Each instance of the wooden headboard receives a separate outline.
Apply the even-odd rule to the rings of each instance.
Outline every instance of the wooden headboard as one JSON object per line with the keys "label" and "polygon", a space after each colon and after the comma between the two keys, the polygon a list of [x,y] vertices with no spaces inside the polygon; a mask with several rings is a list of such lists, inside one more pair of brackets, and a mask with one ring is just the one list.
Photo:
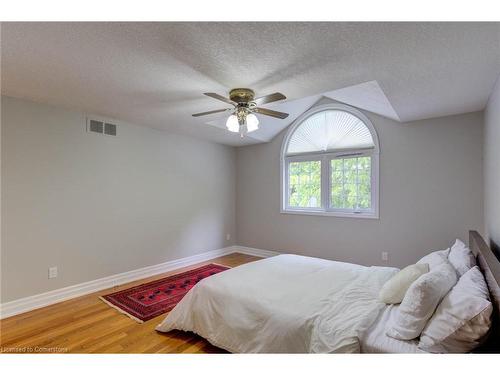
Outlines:
{"label": "wooden headboard", "polygon": [[489,288],[491,300],[494,307],[493,318],[493,325],[487,342],[481,347],[480,352],[489,352],[500,353],[500,267],[500,261],[489,247],[481,236],[477,231],[469,231],[469,247],[476,257],[477,263],[484,275]]}

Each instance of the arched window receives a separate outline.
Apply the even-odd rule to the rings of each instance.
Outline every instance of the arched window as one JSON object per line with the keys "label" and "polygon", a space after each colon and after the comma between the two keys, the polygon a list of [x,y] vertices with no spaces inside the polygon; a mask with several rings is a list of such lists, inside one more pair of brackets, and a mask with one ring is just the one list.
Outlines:
{"label": "arched window", "polygon": [[378,218],[378,176],[379,150],[377,134],[369,119],[359,111],[349,106],[337,104],[328,104],[312,108],[298,118],[290,128],[283,142],[281,158],[282,198],[282,213],[298,213],[341,216]]}

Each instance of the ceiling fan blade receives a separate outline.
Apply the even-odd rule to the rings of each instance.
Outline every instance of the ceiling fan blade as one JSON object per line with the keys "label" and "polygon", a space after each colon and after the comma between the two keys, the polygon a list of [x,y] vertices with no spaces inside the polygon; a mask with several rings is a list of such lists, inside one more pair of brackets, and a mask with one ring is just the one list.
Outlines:
{"label": "ceiling fan blade", "polygon": [[277,101],[282,100],[287,98],[282,94],[278,92],[276,93],[275,93],[260,97],[253,100],[256,104],[257,105],[261,105]]}
{"label": "ceiling fan blade", "polygon": [[260,114],[269,116],[281,119],[284,119],[288,117],[290,115],[287,113],[285,113],[272,110],[264,108],[254,108],[252,111]]}
{"label": "ceiling fan blade", "polygon": [[230,108],[226,109],[222,109],[210,111],[200,113],[192,114],[193,117],[197,117],[207,115],[223,112],[230,111],[234,110],[234,108]]}
{"label": "ceiling fan blade", "polygon": [[216,93],[204,93],[204,95],[211,97],[215,99],[220,100],[228,104],[235,105],[237,104],[231,100]]}

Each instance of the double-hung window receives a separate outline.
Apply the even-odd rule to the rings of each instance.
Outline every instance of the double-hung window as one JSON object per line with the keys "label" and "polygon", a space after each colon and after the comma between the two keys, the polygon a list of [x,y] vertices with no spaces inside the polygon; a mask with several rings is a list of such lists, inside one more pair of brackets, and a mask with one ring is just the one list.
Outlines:
{"label": "double-hung window", "polygon": [[374,128],[369,119],[356,109],[344,105],[330,104],[313,108],[297,119],[288,132],[284,140],[281,157],[282,197],[282,212],[339,216],[378,218],[378,172],[379,154],[378,139]]}

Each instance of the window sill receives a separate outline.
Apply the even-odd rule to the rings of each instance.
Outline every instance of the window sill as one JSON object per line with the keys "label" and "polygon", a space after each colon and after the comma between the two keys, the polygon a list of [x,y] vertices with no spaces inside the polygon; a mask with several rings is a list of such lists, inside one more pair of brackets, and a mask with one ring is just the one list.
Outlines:
{"label": "window sill", "polygon": [[333,211],[323,211],[303,210],[285,209],[281,209],[280,213],[285,214],[305,215],[312,216],[327,216],[334,217],[351,218],[355,219],[359,218],[368,219],[379,219],[378,213],[366,213],[368,212],[358,213],[339,212]]}

